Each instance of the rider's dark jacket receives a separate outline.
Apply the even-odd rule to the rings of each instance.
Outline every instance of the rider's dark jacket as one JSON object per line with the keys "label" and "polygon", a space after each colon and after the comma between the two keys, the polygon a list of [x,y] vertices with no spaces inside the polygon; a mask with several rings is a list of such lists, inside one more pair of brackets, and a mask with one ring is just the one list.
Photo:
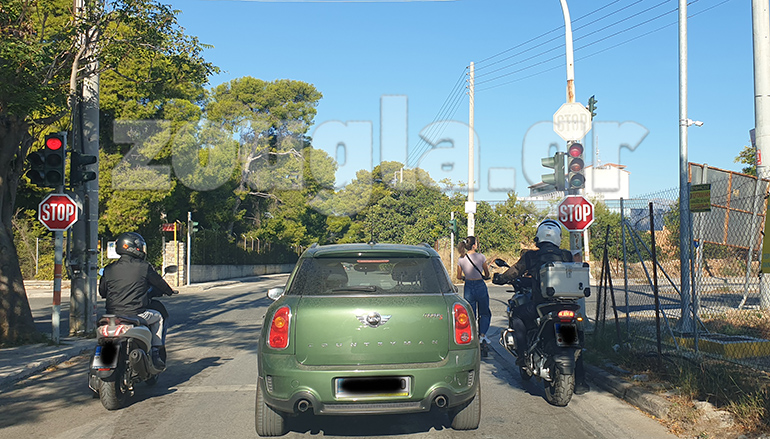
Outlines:
{"label": "rider's dark jacket", "polygon": [[[537,250],[525,250],[518,261],[504,272],[496,277],[494,283],[499,284],[504,284],[512,282],[516,278],[527,276],[535,277],[543,263],[560,261],[563,262],[573,262],[573,257],[570,251],[561,249],[557,246],[549,242],[543,242]],[[533,289],[540,288],[536,281]],[[534,297],[538,298],[541,294],[535,294]]]}
{"label": "rider's dark jacket", "polygon": [[[173,290],[167,283],[153,268],[147,261],[128,255],[122,255],[119,260],[105,267],[99,286],[99,295],[106,299],[106,312],[110,314],[123,315],[127,316],[140,314],[146,310],[152,297],[173,294]],[[152,293],[148,292],[150,286],[154,287]]]}

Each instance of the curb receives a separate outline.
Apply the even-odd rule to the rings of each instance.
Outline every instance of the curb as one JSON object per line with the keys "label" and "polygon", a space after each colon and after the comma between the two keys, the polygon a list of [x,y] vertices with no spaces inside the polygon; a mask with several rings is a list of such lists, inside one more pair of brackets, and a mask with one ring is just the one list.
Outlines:
{"label": "curb", "polygon": [[[31,360],[24,364],[20,364],[4,367],[0,367],[0,391],[12,386],[17,382],[40,373],[53,366],[60,364],[89,351],[93,348],[94,339],[81,338],[83,339],[74,339],[64,340],[63,343],[70,343],[70,345],[49,346],[44,344],[27,345],[17,349],[24,349],[31,352],[43,350],[49,347],[52,351],[47,358],[40,360]],[[13,348],[4,348],[3,354],[8,355]]]}
{"label": "curb", "polygon": [[[606,371],[596,366],[585,364],[586,378],[595,386],[610,393],[656,418],[661,419],[667,418],[671,405],[666,399],[642,387],[637,386],[631,382],[613,375]],[[492,348],[504,362],[506,368],[517,377],[519,371],[513,360],[513,356],[499,343],[499,330],[488,336]]]}

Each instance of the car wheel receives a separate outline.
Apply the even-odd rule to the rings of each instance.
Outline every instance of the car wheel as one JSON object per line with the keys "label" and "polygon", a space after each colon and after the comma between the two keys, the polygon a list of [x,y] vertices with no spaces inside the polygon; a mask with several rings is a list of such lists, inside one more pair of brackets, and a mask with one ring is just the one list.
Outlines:
{"label": "car wheel", "polygon": [[258,435],[263,437],[284,435],[287,431],[286,425],[286,421],[283,415],[266,404],[261,386],[258,381],[257,386],[256,398],[255,421],[256,431]]}
{"label": "car wheel", "polygon": [[480,396],[481,390],[481,386],[479,382],[475,395],[472,400],[455,412],[451,424],[452,428],[456,430],[472,430],[478,428],[480,422],[481,412]]}

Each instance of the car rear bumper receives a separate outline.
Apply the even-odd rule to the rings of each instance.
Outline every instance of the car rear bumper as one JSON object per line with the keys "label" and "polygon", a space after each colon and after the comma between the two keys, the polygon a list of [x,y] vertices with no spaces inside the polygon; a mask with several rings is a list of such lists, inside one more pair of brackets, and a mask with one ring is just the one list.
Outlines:
{"label": "car rear bumper", "polygon": [[[264,354],[260,356],[258,385],[262,387],[266,403],[276,410],[286,413],[296,413],[309,410],[318,415],[411,413],[429,411],[434,406],[444,409],[460,406],[472,399],[479,384],[479,349],[449,351],[447,358],[440,363],[375,366],[305,367],[295,361],[293,356]],[[383,376],[411,376],[411,387],[407,395],[392,396],[336,397],[334,389],[334,379],[344,377],[378,377]]]}

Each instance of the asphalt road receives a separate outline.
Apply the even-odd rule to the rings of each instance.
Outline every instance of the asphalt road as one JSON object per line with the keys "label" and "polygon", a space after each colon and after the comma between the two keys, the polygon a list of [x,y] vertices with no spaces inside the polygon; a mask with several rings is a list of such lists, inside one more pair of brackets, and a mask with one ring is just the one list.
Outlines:
{"label": "asphalt road", "polygon": [[[109,412],[93,397],[86,383],[87,358],[83,357],[25,381],[0,395],[0,437],[90,438],[234,438],[255,437],[254,414],[256,372],[256,342],[266,307],[271,302],[264,296],[268,288],[283,285],[286,275],[276,275],[256,280],[189,292],[164,300],[172,316],[168,339],[169,354],[168,369],[155,387],[139,386],[129,406],[121,410]],[[553,407],[544,400],[541,385],[536,381],[522,382],[507,358],[496,353],[482,363],[482,420],[478,430],[465,432],[451,430],[447,416],[439,412],[411,415],[328,417],[303,416],[291,419],[288,438],[308,436],[353,437],[504,438],[559,438],[674,438],[664,427],[635,408],[607,393],[597,390],[574,398],[567,408]],[[505,303],[510,294],[501,287],[490,287],[494,335],[505,323]],[[44,300],[36,313],[45,313],[50,304]]]}

